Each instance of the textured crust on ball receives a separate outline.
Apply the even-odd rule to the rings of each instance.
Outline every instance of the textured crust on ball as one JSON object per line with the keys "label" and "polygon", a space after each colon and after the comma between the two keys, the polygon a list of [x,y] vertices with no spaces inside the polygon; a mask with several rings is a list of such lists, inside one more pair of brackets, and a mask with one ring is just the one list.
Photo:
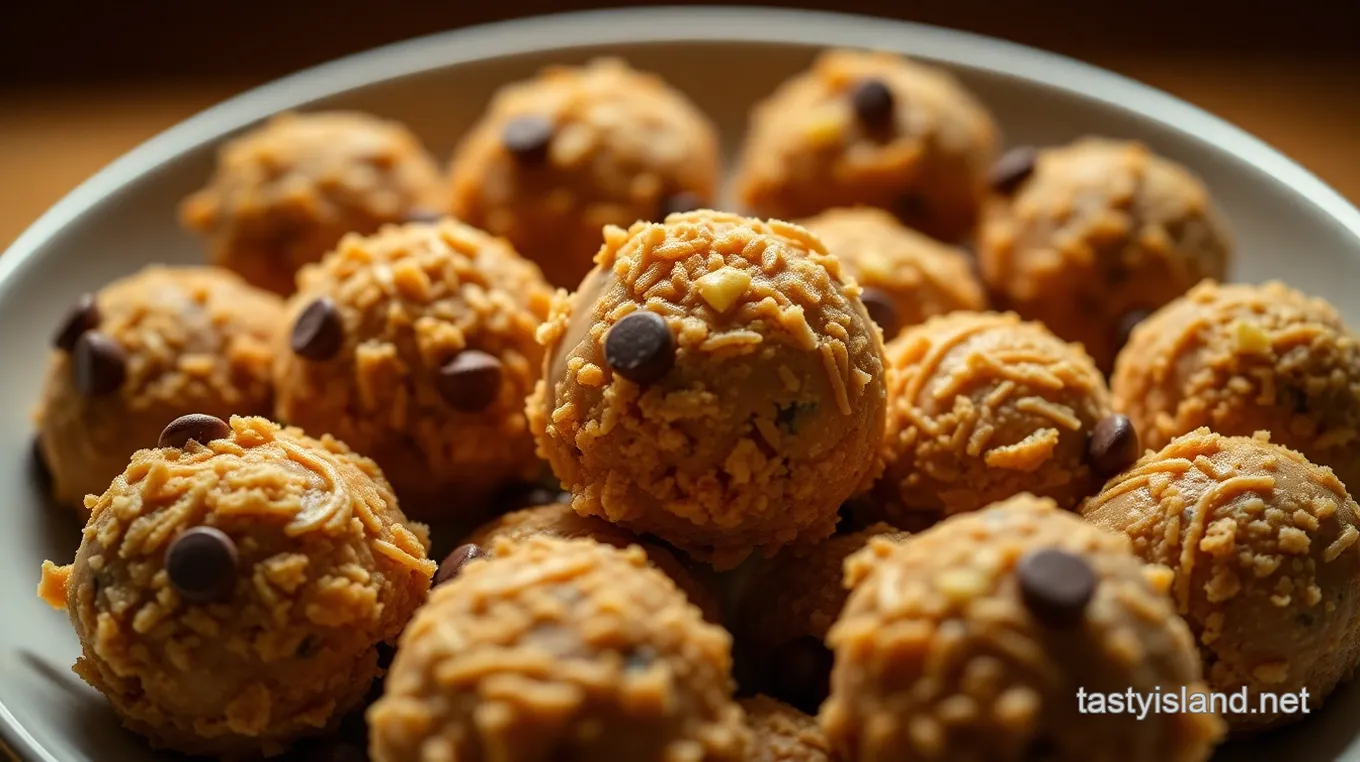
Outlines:
{"label": "textured crust on ball", "polygon": [[[522,404],[538,375],[543,352],[533,334],[547,313],[551,295],[538,270],[502,240],[453,220],[388,227],[371,237],[348,236],[322,262],[304,268],[299,277],[300,290],[288,303],[289,324],[318,297],[329,297],[337,307],[344,330],[344,342],[333,359],[317,362],[299,357],[285,346],[278,354],[275,369],[278,416],[309,431],[327,431],[380,463],[412,516],[450,516],[473,510],[501,484],[512,478],[531,478],[537,471],[533,443]],[[482,411],[456,410],[441,395],[436,384],[439,367],[464,350],[479,350],[497,357],[503,366],[498,397]]]}
{"label": "textured crust on ball", "polygon": [[[822,54],[809,70],[785,82],[771,96],[754,107],[735,187],[743,203],[758,215],[788,219],[806,217],[834,207],[865,205],[892,210],[909,226],[942,240],[957,241],[971,230],[986,190],[986,175],[996,155],[997,128],[984,107],[946,72],[889,54],[839,50]],[[866,131],[855,118],[848,93],[860,82],[871,77],[884,82],[895,96],[895,112],[890,132]]]}
{"label": "textured crust on ball", "polygon": [[[321,732],[359,702],[378,673],[376,644],[394,641],[413,611],[424,601],[436,565],[428,559],[425,527],[407,523],[378,467],[327,436],[317,441],[259,418],[232,418],[232,437],[178,449],[141,449],[103,495],[86,498],[91,516],[74,563],[60,568],[46,561],[40,593],[54,607],[67,609],[83,648],[74,671],[107,697],[126,725],[160,747],[204,755],[275,754],[298,736]],[[164,563],[167,548],[180,533],[196,525],[216,528],[234,540],[239,557],[234,588],[224,602],[189,604],[171,585]]]}
{"label": "textured crust on ball", "polygon": [[508,513],[482,526],[465,540],[486,549],[493,546],[503,538],[509,541],[521,541],[534,537],[547,537],[561,539],[589,539],[619,548],[637,545],[643,548],[652,564],[672,579],[675,583],[703,613],[707,621],[718,623],[722,621],[721,606],[715,593],[694,569],[669,550],[653,541],[644,540],[627,530],[596,517],[577,514],[568,503],[551,503]]}
{"label": "textured crust on ball", "polygon": [[440,172],[417,138],[401,125],[354,111],[280,115],[261,127],[227,143],[219,153],[217,167],[206,188],[186,198],[179,211],[183,225],[207,238],[214,263],[241,273],[251,283],[284,295],[294,292],[294,273],[304,264],[317,261],[347,233],[371,234],[387,223],[401,222],[411,211],[443,209],[445,193]]}
{"label": "textured crust on ball", "polygon": [[770,697],[760,695],[739,702],[746,714],[748,724],[752,732],[752,752],[746,762],[832,762],[828,744],[815,718]]}
{"label": "textured crust on ball", "polygon": [[[451,167],[452,209],[456,217],[509,239],[526,256],[536,261],[554,285],[576,287],[600,245],[604,225],[631,225],[634,221],[659,219],[665,198],[673,194],[692,193],[704,206],[713,202],[720,170],[717,133],[709,120],[682,94],[654,75],[635,71],[620,60],[604,58],[580,67],[551,66],[530,81],[509,85],[498,92],[484,115],[455,152]],[[556,126],[544,161],[522,165],[502,144],[502,132],[513,119],[529,115],[546,117]]]}
{"label": "textured crust on ball", "polygon": [[892,215],[878,209],[862,207],[831,209],[801,223],[820,238],[829,251],[840,259],[847,272],[864,288],[879,289],[891,297],[901,327],[919,324],[928,318],[959,310],[982,311],[987,305],[982,286],[966,253],[902,226]]}
{"label": "textured crust on ball", "polygon": [[187,413],[204,413],[224,418],[232,414],[269,414],[272,401],[270,368],[284,305],[276,296],[250,287],[236,275],[214,268],[153,266],[109,284],[95,295],[101,321],[95,329],[114,339],[127,356],[125,381],[117,392],[88,398],[76,388],[70,353],[53,352],[35,419],[41,450],[53,477],[53,495],[58,502],[80,508],[85,495],[102,493],[138,448],[155,446],[165,424]]}
{"label": "textured crust on ball", "polygon": [[[1250,692],[1249,706],[1256,707],[1259,692],[1283,694],[1307,688],[1314,709],[1353,668],[1360,650],[1360,540],[1359,508],[1330,469],[1312,464],[1296,452],[1271,443],[1264,431],[1253,438],[1226,437],[1201,429],[1178,438],[1116,478],[1083,507],[1083,516],[1099,526],[1128,533],[1139,556],[1174,570],[1173,598],[1198,638],[1208,680],[1216,691],[1235,692],[1245,685]],[[1298,715],[1246,714],[1228,717],[1234,731],[1252,730],[1294,719]]]}
{"label": "textured crust on ball", "polygon": [[1346,486],[1360,487],[1360,342],[1330,305],[1273,281],[1262,285],[1201,285],[1153,315],[1135,330],[1127,348],[1121,354],[1111,381],[1116,405],[1131,418],[1148,448],[1162,448],[1174,437],[1204,426],[1226,435],[1249,436],[1257,430],[1271,431],[1272,440],[1304,454],[1310,461],[1331,467]]}
{"label": "textured crust on ball", "polygon": [[1103,370],[1109,370],[1120,347],[1122,318],[1133,310],[1155,310],[1206,278],[1222,279],[1227,273],[1232,243],[1201,182],[1181,166],[1153,154],[1142,144],[1086,137],[1070,145],[1040,152],[1034,172],[1010,198],[993,197],[986,208],[979,237],[979,257],[983,276],[998,305],[1043,323],[1063,339],[1082,343]]}
{"label": "textured crust on ball", "polygon": [[1069,509],[1100,486],[1086,461],[1087,438],[1093,426],[1113,409],[1103,378],[1080,346],[1065,343],[1037,323],[1023,322],[1014,314],[958,312],[906,330],[888,345],[890,405],[882,454],[886,469],[876,488],[874,506],[893,525],[911,526],[914,514],[948,515],[975,509],[1023,491],[1053,498]]}
{"label": "textured crust on ball", "polygon": [[[771,552],[786,544],[814,542],[832,534],[838,506],[872,477],[873,451],[881,435],[885,403],[881,338],[858,299],[859,289],[813,235],[792,224],[707,211],[669,217],[665,224],[638,223],[629,230],[609,228],[595,268],[573,299],[559,298],[538,337],[548,348],[547,374],[527,406],[540,449],[565,487],[573,491],[575,510],[653,534],[719,565],[733,565],[756,547]],[[641,308],[663,316],[679,346],[672,371],[646,388],[609,371],[602,347],[606,333],[617,320]]]}
{"label": "textured crust on ball", "polygon": [[749,737],[740,709],[732,699],[730,637],[720,628],[707,623],[668,578],[650,567],[640,547],[621,550],[597,542],[536,537],[520,542],[500,541],[492,548],[493,560],[470,562],[456,579],[437,589],[403,635],[381,699],[367,712],[375,762],[415,762],[436,758],[483,760],[611,759],[665,762],[745,760]]}
{"label": "textured crust on ball", "polygon": [[[828,639],[837,653],[830,700],[822,708],[820,722],[837,753],[858,762],[885,762],[907,758],[963,760],[1017,758],[1098,759],[1136,762],[1197,762],[1208,759],[1223,723],[1211,714],[1089,714],[1078,713],[1077,688],[1099,692],[1204,690],[1191,632],[1176,615],[1166,591],[1166,575],[1150,574],[1130,552],[1127,538],[1095,528],[1044,499],[1021,495],[980,511],[955,517],[900,543],[877,538],[846,562],[846,579],[854,591]],[[1099,582],[1079,624],[1055,630],[1039,623],[1024,604],[1016,579],[1015,564],[1028,552],[1054,547],[1083,557]]]}

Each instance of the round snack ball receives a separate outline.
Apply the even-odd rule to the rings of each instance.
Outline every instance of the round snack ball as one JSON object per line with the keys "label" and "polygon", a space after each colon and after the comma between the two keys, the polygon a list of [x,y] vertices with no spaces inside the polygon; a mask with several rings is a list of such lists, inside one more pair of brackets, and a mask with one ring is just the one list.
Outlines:
{"label": "round snack ball", "polygon": [[286,295],[295,291],[295,272],[305,264],[320,260],[347,232],[370,234],[387,224],[445,206],[443,180],[436,164],[414,135],[400,124],[357,112],[319,112],[306,114],[285,113],[225,144],[218,154],[217,167],[207,186],[184,200],[179,211],[184,226],[206,237],[214,263],[238,272],[254,285]]}
{"label": "round snack ball", "polygon": [[85,496],[101,494],[137,449],[156,446],[163,427],[181,415],[198,412],[216,416],[269,414],[272,400],[270,369],[284,306],[277,296],[251,287],[234,274],[217,268],[152,266],[77,299],[54,335],[54,345],[35,418],[40,456],[51,474],[53,498],[62,505],[81,506]]}
{"label": "round snack ball", "polygon": [[1024,491],[1053,498],[1067,509],[1097,490],[1104,476],[1093,471],[1087,442],[1095,426],[1113,410],[1104,379],[1080,346],[1059,340],[1038,323],[1022,322],[1015,314],[958,312],[906,329],[888,347],[890,403],[882,456],[886,466],[871,502],[895,526],[914,526],[921,513],[936,517],[969,511]]}
{"label": "round snack ball", "polygon": [[559,502],[518,510],[492,520],[474,532],[465,542],[482,549],[492,548],[502,537],[513,542],[540,536],[561,539],[589,539],[619,548],[637,545],[643,548],[653,566],[667,575],[703,613],[707,621],[718,623],[722,621],[721,606],[715,591],[701,572],[658,543],[641,538],[623,528],[596,517],[577,514],[569,504]]}
{"label": "round snack ball", "polygon": [[1161,448],[1177,436],[1203,426],[1226,435],[1249,436],[1257,430],[1269,431],[1274,442],[1299,451],[1313,462],[1331,467],[1345,485],[1360,489],[1360,339],[1348,329],[1334,308],[1321,299],[1311,298],[1275,281],[1261,285],[1202,284],[1162,309],[1137,328],[1118,361],[1111,382],[1116,406],[1129,416],[1148,447]]}
{"label": "round snack ball", "polygon": [[657,536],[719,567],[732,567],[757,547],[771,553],[787,543],[811,543],[832,534],[839,504],[868,483],[882,430],[885,400],[881,340],[858,298],[858,287],[841,276],[839,262],[807,231],[792,224],[703,211],[670,217],[665,224],[637,223],[629,230],[609,228],[595,268],[571,299],[558,299],[539,336],[547,347],[546,376],[527,405],[539,446],[565,488],[574,492],[574,510]]}
{"label": "round snack ball", "polygon": [[907,759],[1014,759],[1203,762],[1223,733],[1223,722],[1209,713],[1082,713],[1078,693],[1178,693],[1182,685],[1193,695],[1205,692],[1191,631],[1176,614],[1166,590],[1167,576],[1144,567],[1130,551],[1126,537],[1092,527],[1048,500],[1025,494],[952,519],[899,543],[878,537],[846,563],[846,578],[853,591],[828,640],[837,655],[830,696],[819,718],[834,749],[846,760],[885,762]]}
{"label": "round snack ball", "polygon": [[651,568],[641,548],[619,549],[592,541],[536,537],[516,542],[503,538],[491,548],[492,559],[468,563],[456,579],[436,589],[404,633],[381,698],[367,711],[374,762],[419,762],[438,758],[463,760],[623,760],[653,762],[687,759],[717,762],[745,760],[749,735],[732,695],[730,635],[708,622],[665,575]]}
{"label": "round snack ball", "polygon": [[602,58],[580,67],[553,66],[527,81],[506,86],[496,94],[486,113],[456,149],[451,167],[452,211],[457,217],[510,240],[521,253],[537,262],[551,283],[568,289],[577,286],[602,242],[602,227],[611,224],[626,226],[638,220],[660,220],[671,213],[712,205],[720,172],[717,134],[711,122],[682,94],[654,75],[635,71],[618,59]]}
{"label": "round snack ball", "polygon": [[747,717],[747,722],[752,732],[752,754],[747,757],[747,762],[832,762],[828,744],[814,717],[804,713],[793,707],[763,695],[759,695],[739,702]]}
{"label": "round snack ball", "polygon": [[322,262],[305,267],[299,275],[300,291],[289,300],[287,346],[279,351],[275,366],[278,417],[309,431],[328,432],[380,463],[410,515],[455,518],[478,512],[500,486],[511,479],[533,477],[539,469],[522,404],[539,374],[542,352],[533,334],[547,313],[551,292],[534,265],[518,256],[507,243],[457,221],[447,221],[390,226],[371,237],[348,236]]}
{"label": "round snack ball", "polygon": [[[1317,708],[1360,657],[1360,553],[1357,505],[1331,470],[1313,464],[1294,451],[1272,443],[1264,431],[1253,437],[1226,437],[1201,428],[1176,439],[1112,481],[1082,507],[1083,516],[1096,525],[1127,533],[1141,558],[1170,568],[1176,575],[1171,590],[1178,610],[1197,635],[1209,685],[1224,693],[1249,690],[1248,706],[1256,708],[1259,693],[1285,694],[1307,689],[1310,708]],[[1243,714],[1226,717],[1235,732],[1255,730],[1296,718],[1300,715]]]}
{"label": "round snack ball", "polygon": [[996,153],[997,127],[983,106],[950,75],[941,70],[886,53],[835,50],[822,54],[809,70],[785,82],[768,98],[754,107],[735,186],[742,202],[757,215],[789,219],[807,217],[834,207],[865,205],[889,210],[910,227],[941,240],[956,241],[970,233],[986,193],[986,177]]}
{"label": "round snack ball", "polygon": [[877,535],[902,540],[906,535],[881,522],[853,534],[838,536],[819,544],[806,554],[782,552],[756,574],[756,579],[743,592],[738,647],[751,664],[760,690],[791,704],[803,712],[815,713],[827,694],[833,657],[825,645],[826,635],[842,609],[848,593],[843,583],[843,561]]}
{"label": "round snack ball", "polygon": [[996,193],[986,206],[979,234],[979,260],[985,282],[997,304],[1046,325],[1063,339],[1082,343],[1103,370],[1109,370],[1133,320],[1181,295],[1204,278],[1223,279],[1230,263],[1231,242],[1203,184],[1183,167],[1157,156],[1141,144],[1088,137],[1066,146],[1029,153],[1028,165],[998,168]]}
{"label": "round snack ball", "polygon": [[83,649],[74,671],[106,697],[125,724],[156,746],[194,755],[224,756],[278,753],[296,738],[322,732],[360,702],[379,670],[377,645],[394,640],[425,597],[436,565],[426,557],[425,527],[407,523],[377,465],[328,437],[313,439],[260,418],[231,418],[229,435],[204,444],[192,439],[182,447],[140,450],[101,496],[90,499],[91,517],[73,565],[59,567],[45,561],[39,594],[54,607],[67,609]]}
{"label": "round snack ball", "polygon": [[904,327],[918,324],[930,317],[958,310],[982,310],[987,307],[984,292],[967,254],[903,226],[887,212],[869,207],[831,209],[801,223],[819,237],[829,251],[838,257],[846,270],[863,288],[861,299],[887,339],[892,339]]}

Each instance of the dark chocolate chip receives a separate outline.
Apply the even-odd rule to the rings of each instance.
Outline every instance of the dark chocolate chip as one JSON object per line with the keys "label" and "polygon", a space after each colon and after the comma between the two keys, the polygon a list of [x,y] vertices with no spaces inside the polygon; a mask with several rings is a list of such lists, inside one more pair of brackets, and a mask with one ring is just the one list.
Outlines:
{"label": "dark chocolate chip", "polygon": [[433,586],[439,586],[457,577],[465,565],[472,560],[491,557],[488,553],[476,544],[464,544],[454,549],[439,565],[433,580]]}
{"label": "dark chocolate chip", "polygon": [[1123,471],[1135,463],[1141,454],[1139,436],[1132,422],[1126,415],[1115,413],[1106,416],[1096,423],[1091,432],[1088,444],[1088,454],[1091,467],[1101,478],[1109,478]]}
{"label": "dark chocolate chip", "polygon": [[292,351],[297,355],[305,359],[317,362],[329,360],[337,354],[344,341],[344,327],[337,307],[329,297],[320,297],[309,304],[299,315],[293,324],[290,340]]}
{"label": "dark chocolate chip", "polygon": [[52,474],[42,448],[40,436],[34,435],[31,440],[30,461],[30,472],[35,483],[42,493],[50,494],[53,482]]}
{"label": "dark chocolate chip", "polygon": [[477,350],[466,350],[458,354],[439,368],[435,381],[437,389],[448,404],[456,409],[467,412],[483,411],[499,397],[503,370],[500,360],[493,355]]}
{"label": "dark chocolate chip", "polygon": [[608,332],[605,339],[604,352],[606,362],[612,371],[638,384],[648,384],[660,379],[671,369],[675,361],[676,349],[674,338],[664,318],[653,312],[642,310],[628,314],[618,321]]}
{"label": "dark chocolate chip", "polygon": [[697,194],[689,191],[682,191],[662,198],[660,206],[659,215],[660,220],[664,220],[668,215],[688,212],[705,207],[705,200]]}
{"label": "dark chocolate chip", "polygon": [[1118,321],[1116,328],[1116,336],[1117,346],[1122,347],[1128,343],[1134,329],[1151,315],[1151,311],[1144,309],[1134,309],[1123,314]]}
{"label": "dark chocolate chip", "polygon": [[834,656],[821,640],[813,636],[803,636],[776,646],[770,657],[769,690],[774,696],[809,714],[816,714],[821,704],[829,694],[831,672],[834,662]]}
{"label": "dark chocolate chip", "polygon": [[208,526],[196,526],[183,532],[174,539],[167,550],[164,563],[170,583],[183,598],[193,603],[208,603],[229,597],[235,586],[238,557],[236,545],[223,531]]}
{"label": "dark chocolate chip", "polygon": [[1006,151],[992,167],[989,176],[990,187],[998,194],[1009,195],[1015,192],[1019,187],[1034,171],[1038,153],[1033,146],[1019,146]]}
{"label": "dark chocolate chip", "polygon": [[440,221],[446,217],[444,213],[432,210],[420,208],[408,210],[404,217],[405,222],[410,223],[435,223]]}
{"label": "dark chocolate chip", "polygon": [[554,121],[544,116],[532,114],[516,117],[507,123],[502,132],[502,142],[507,151],[519,161],[528,164],[542,163],[546,158],[555,130]]}
{"label": "dark chocolate chip", "polygon": [[210,415],[196,413],[182,416],[172,421],[161,433],[157,447],[162,448],[184,448],[191,439],[201,444],[206,444],[214,440],[228,438],[232,432],[230,425],[221,419]]}
{"label": "dark chocolate chip", "polygon": [[872,287],[865,287],[860,297],[871,319],[882,329],[885,340],[889,340],[896,336],[900,328],[900,318],[895,304],[890,295],[880,289]]}
{"label": "dark chocolate chip", "polygon": [[363,748],[336,738],[317,742],[308,749],[303,758],[304,762],[368,762],[369,758]]}
{"label": "dark chocolate chip", "polygon": [[881,128],[892,124],[894,114],[895,100],[892,90],[881,79],[869,78],[857,82],[850,94],[851,103],[856,117],[862,124],[874,128]]}
{"label": "dark chocolate chip", "polygon": [[111,337],[99,331],[86,331],[76,341],[72,351],[75,386],[84,396],[95,397],[115,392],[122,386],[126,375],[126,355],[121,346]]}
{"label": "dark chocolate chip", "polygon": [[88,331],[96,329],[100,321],[100,314],[93,294],[87,293],[81,296],[64,317],[53,339],[53,344],[57,349],[67,352],[71,352],[79,338]]}
{"label": "dark chocolate chip", "polygon": [[1026,555],[1019,561],[1016,570],[1020,591],[1026,607],[1043,624],[1056,627],[1070,626],[1082,620],[1087,605],[1095,593],[1097,581],[1094,571],[1082,556],[1056,549],[1043,549]]}

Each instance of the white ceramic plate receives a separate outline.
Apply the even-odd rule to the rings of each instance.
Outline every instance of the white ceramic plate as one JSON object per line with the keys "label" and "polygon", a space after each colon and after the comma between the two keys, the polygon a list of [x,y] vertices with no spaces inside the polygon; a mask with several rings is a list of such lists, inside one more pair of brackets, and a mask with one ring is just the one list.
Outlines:
{"label": "white ceramic plate", "polygon": [[[206,179],[217,143],[279,110],[300,107],[354,107],[398,119],[411,126],[437,154],[444,157],[500,84],[530,75],[543,65],[614,53],[659,74],[684,91],[719,123],[729,156],[740,139],[748,106],[807,63],[821,46],[859,46],[899,51],[951,68],[993,111],[1011,143],[1060,143],[1088,133],[1138,139],[1196,171],[1209,185],[1240,243],[1234,278],[1251,282],[1275,277],[1333,301],[1353,325],[1360,325],[1360,213],[1315,177],[1251,136],[1185,103],[1121,77],[1060,57],[991,39],[918,25],[839,15],[774,10],[690,8],[595,12],[511,22],[422,38],[331,63],[259,88],[202,113],[131,152],[82,185],[41,218],[0,259],[0,614],[0,737],[23,762],[137,762],[165,759],[119,728],[101,698],[69,671],[79,646],[63,614],[50,610],[34,596],[42,559],[70,560],[79,541],[78,527],[62,513],[47,510],[32,483],[29,462],[30,419],[54,324],[76,296],[152,262],[190,263],[202,260],[201,248],[175,222],[175,202]],[[1333,697],[1324,711],[1293,728],[1225,748],[1219,760],[1360,760],[1360,687],[1348,686]]]}

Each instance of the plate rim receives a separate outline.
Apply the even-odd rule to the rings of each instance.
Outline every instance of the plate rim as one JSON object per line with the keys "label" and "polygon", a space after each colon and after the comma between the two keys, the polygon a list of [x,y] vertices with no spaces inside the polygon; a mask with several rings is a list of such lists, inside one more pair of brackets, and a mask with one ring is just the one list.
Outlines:
{"label": "plate rim", "polygon": [[[326,97],[439,68],[516,55],[620,43],[782,43],[815,47],[846,46],[880,48],[1034,82],[1132,113],[1254,166],[1312,205],[1357,240],[1352,256],[1360,255],[1360,209],[1307,169],[1252,134],[1188,102],[1133,79],[1066,56],[988,36],[914,22],[835,12],[743,6],[663,6],[647,8],[616,8],[534,16],[444,31],[392,43],[313,66],[248,90],[201,111],[137,145],[76,186],[26,228],[0,256],[0,299],[5,299],[23,272],[39,260],[38,253],[55,237],[107,197],[191,151],[283,110],[302,107]],[[0,701],[0,753],[7,748],[21,762],[61,762],[26,730]]]}

